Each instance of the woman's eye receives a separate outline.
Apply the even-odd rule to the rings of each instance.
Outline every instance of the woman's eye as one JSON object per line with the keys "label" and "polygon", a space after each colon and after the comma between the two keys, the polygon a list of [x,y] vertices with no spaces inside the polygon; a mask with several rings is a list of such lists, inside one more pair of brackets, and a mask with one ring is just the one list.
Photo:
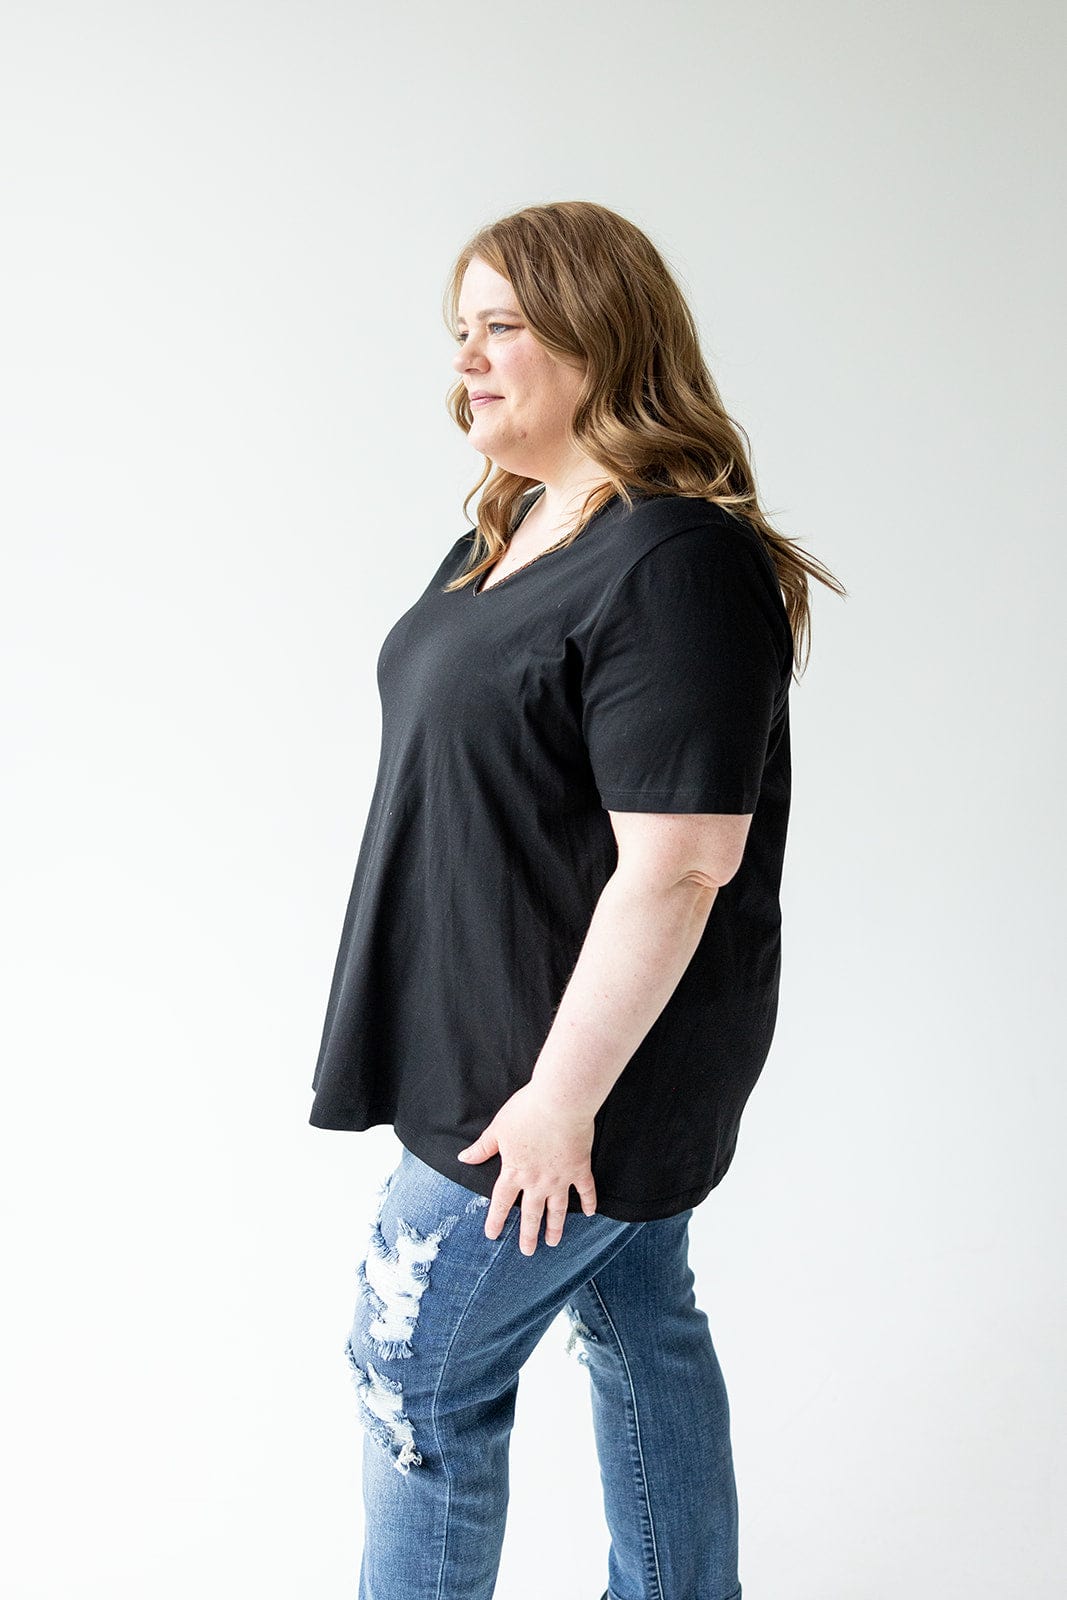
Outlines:
{"label": "woman's eye", "polygon": [[[500,328],[506,331],[513,328],[513,325],[498,323],[491,323],[486,326],[491,330]],[[460,345],[465,342],[466,336],[465,332],[460,332],[457,336],[457,341]]]}

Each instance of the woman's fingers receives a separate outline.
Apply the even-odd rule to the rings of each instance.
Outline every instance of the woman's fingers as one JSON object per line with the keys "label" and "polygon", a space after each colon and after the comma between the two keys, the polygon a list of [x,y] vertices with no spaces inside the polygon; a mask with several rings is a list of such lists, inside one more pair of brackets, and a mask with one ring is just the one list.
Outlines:
{"label": "woman's fingers", "polygon": [[567,1212],[568,1200],[565,1195],[562,1199],[557,1195],[549,1195],[547,1202],[547,1217],[545,1231],[545,1245],[554,1246],[558,1244],[563,1234]]}
{"label": "woman's fingers", "polygon": [[523,1190],[519,1246],[522,1253],[529,1256],[535,1252],[545,1203],[545,1196]]}
{"label": "woman's fingers", "polygon": [[512,1206],[516,1201],[519,1191],[517,1183],[501,1174],[497,1179],[492,1192],[491,1201],[484,1227],[486,1237],[494,1240],[498,1238],[503,1230]]}
{"label": "woman's fingers", "polygon": [[[529,1256],[535,1253],[543,1219],[545,1224],[544,1244],[555,1247],[562,1240],[568,1211],[571,1183],[563,1190],[551,1192],[524,1187],[513,1168],[511,1177],[501,1173],[494,1187],[484,1226],[485,1236],[495,1240],[501,1235],[513,1205],[520,1204],[519,1249],[525,1255]],[[596,1208],[595,1185],[591,1177],[581,1180],[573,1180],[586,1215],[592,1215]]]}

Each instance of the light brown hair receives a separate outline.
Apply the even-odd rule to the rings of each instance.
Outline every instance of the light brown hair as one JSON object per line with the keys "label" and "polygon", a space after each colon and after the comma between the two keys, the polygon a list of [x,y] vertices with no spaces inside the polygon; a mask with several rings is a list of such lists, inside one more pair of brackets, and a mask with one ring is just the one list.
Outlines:
{"label": "light brown hair", "polygon": [[[458,306],[463,278],[471,259],[477,256],[510,282],[527,327],[551,355],[584,368],[584,380],[569,431],[576,447],[603,467],[604,482],[589,493],[566,543],[577,537],[600,507],[616,494],[632,507],[631,492],[687,496],[714,502],[748,522],[764,540],[776,568],[793,635],[795,668],[810,646],[809,574],[842,596],[848,592],[820,562],[771,526],[759,505],[746,432],[728,414],[701,351],[694,318],[666,262],[648,237],[628,219],[594,202],[568,201],[524,208],[477,230],[462,248],[450,275],[444,302],[445,321],[453,337],[459,339]],[[451,590],[474,582],[506,549],[520,499],[537,482],[496,467],[488,458],[481,477],[463,501],[465,515],[472,497],[486,485],[478,506],[472,564],[446,587]],[[473,423],[466,385],[459,380],[447,397],[448,413],[466,434]]]}

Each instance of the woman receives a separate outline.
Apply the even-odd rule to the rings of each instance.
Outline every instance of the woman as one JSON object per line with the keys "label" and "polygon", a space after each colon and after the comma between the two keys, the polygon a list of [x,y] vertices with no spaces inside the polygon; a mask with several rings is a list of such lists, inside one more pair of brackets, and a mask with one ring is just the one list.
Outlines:
{"label": "woman", "polygon": [[607,1600],[735,1600],[739,1595],[737,1506],[725,1386],[687,1259],[689,1217],[729,1170],[741,1113],[772,1044],[780,965],[780,887],[790,796],[788,690],[808,616],[807,574],[822,571],[763,519],[744,449],[701,357],[691,314],[658,251],[632,223],[594,203],[529,207],[478,232],[459,255],[446,306],[457,347],[451,413],[486,460],[476,526],[453,542],[421,596],[388,633],[377,661],[383,731],[379,770],[347,910],[313,1085],[312,1126],[350,1130],[391,1123],[404,1151],[379,1193],[347,1352],[364,1422],[362,1600],[491,1600],[498,1568],[508,1497],[508,1452],[520,1367],[562,1310],[588,1368],[610,1543]]}

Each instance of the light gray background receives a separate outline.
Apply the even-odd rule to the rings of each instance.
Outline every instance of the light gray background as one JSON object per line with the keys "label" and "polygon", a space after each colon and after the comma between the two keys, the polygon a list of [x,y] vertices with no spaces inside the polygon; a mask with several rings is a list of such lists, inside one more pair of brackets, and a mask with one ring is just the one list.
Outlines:
{"label": "light gray background", "polygon": [[[3,804],[5,1439],[6,1593],[27,1600],[162,1600],[352,1596],[361,1530],[357,1404],[343,1354],[372,1194],[400,1151],[390,1129],[348,1136],[308,1128],[311,1071],[377,755],[379,643],[466,524],[460,504],[480,462],[443,412],[452,350],[438,312],[447,268],[472,227],[529,202],[595,198],[647,229],[683,281],[729,410],[747,428],[768,513],[842,578],[849,600],[815,585],[813,660],[793,699],[794,790],[779,1028],[728,1178],[694,1215],[691,1253],[733,1404],[745,1600],[1051,1600],[1062,1592],[1064,1472],[1063,639],[1063,8],[966,3],[679,5],[3,4],[2,19]],[[604,1588],[607,1549],[584,1369],[565,1356],[561,1319],[525,1368],[518,1406],[500,1600],[593,1600]]]}

